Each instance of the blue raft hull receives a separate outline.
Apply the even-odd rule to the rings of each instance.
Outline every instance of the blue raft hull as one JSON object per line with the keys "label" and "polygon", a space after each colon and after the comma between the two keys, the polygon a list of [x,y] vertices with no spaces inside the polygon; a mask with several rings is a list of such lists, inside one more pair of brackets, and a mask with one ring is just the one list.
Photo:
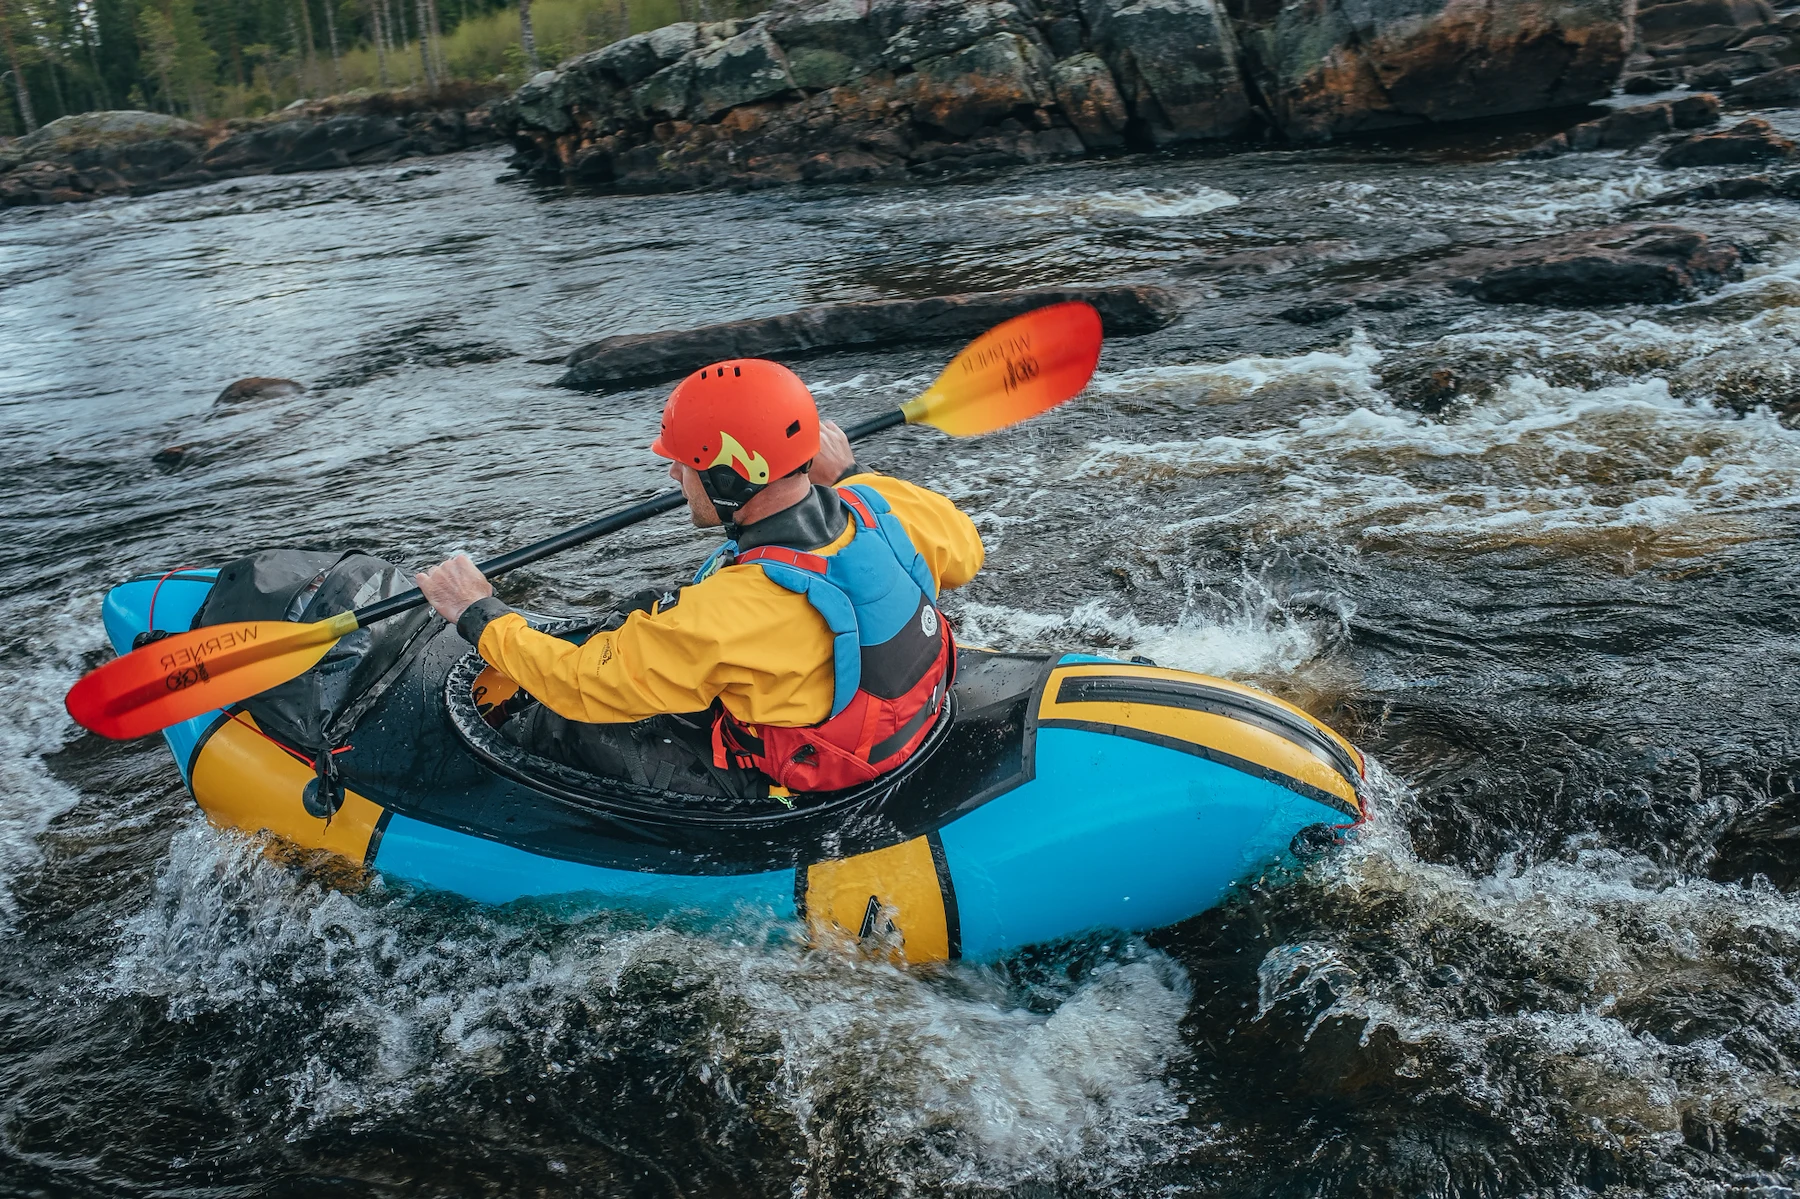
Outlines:
{"label": "blue raft hull", "polygon": [[[1299,709],[1227,680],[1079,655],[1032,657],[965,651],[959,669],[957,718],[929,759],[896,784],[817,804],[762,801],[762,810],[720,818],[669,796],[667,821],[654,803],[596,779],[594,791],[486,749],[472,699],[461,711],[456,670],[469,671],[467,648],[447,629],[362,721],[338,760],[350,794],[329,821],[307,809],[311,766],[258,729],[249,713],[212,712],[163,733],[187,785],[214,824],[331,852],[385,875],[492,904],[579,892],[654,913],[680,911],[724,919],[756,911],[805,919],[815,939],[868,938],[911,961],[990,957],[1101,926],[1143,930],[1178,922],[1216,905],[1235,884],[1281,860],[1302,829],[1346,826],[1360,819],[1362,759],[1346,740]],[[211,588],[215,571],[192,571],[122,583],[104,601],[105,629],[120,654],[147,629],[187,630]]]}

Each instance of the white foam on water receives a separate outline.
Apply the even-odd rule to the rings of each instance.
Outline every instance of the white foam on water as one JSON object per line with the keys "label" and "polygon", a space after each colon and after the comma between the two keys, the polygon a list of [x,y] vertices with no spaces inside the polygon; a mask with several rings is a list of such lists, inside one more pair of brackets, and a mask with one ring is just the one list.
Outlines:
{"label": "white foam on water", "polygon": [[[1096,381],[1102,391],[1164,396],[1174,406],[1281,385],[1317,395],[1307,414],[1287,425],[1249,434],[1147,443],[1102,438],[1071,472],[1077,479],[1154,476],[1205,479],[1255,472],[1267,479],[1271,494],[1245,509],[1194,517],[1194,521],[1248,524],[1271,530],[1322,529],[1353,542],[1490,548],[1527,541],[1580,545],[1624,535],[1643,552],[1690,552],[1726,539],[1759,535],[1758,516],[1800,507],[1800,436],[1763,411],[1744,418],[1674,397],[1666,379],[1654,377],[1589,389],[1555,385],[1527,372],[1512,376],[1488,399],[1438,420],[1391,404],[1379,386],[1379,354],[1359,334],[1341,351],[1134,370]],[[1597,329],[1618,353],[1632,343],[1655,343],[1662,332],[1648,321]],[[1505,330],[1467,337],[1468,342],[1517,348],[1536,339],[1530,331]]]}
{"label": "white foam on water", "polygon": [[[1500,187],[1489,172],[1451,174],[1428,178],[1410,175],[1397,185],[1357,181],[1335,181],[1291,192],[1289,202],[1322,208],[1364,222],[1380,217],[1423,228],[1449,223],[1549,233],[1564,228],[1593,225],[1618,216],[1627,205],[1706,180],[1710,172],[1702,170],[1668,171],[1644,161],[1603,174],[1568,176],[1549,164],[1520,163],[1513,169],[1514,184]],[[1655,221],[1656,212],[1634,214],[1638,220]]]}
{"label": "white foam on water", "polygon": [[16,909],[13,893],[17,880],[43,860],[38,838],[56,817],[78,804],[81,794],[51,775],[42,757],[59,749],[76,730],[64,710],[62,698],[80,675],[80,652],[96,646],[100,638],[92,622],[73,614],[97,611],[97,597],[84,596],[61,611],[44,611],[40,602],[7,605],[0,616],[9,626],[35,630],[30,646],[9,651],[12,697],[0,719],[0,933],[9,926]]}
{"label": "white foam on water", "polygon": [[[1770,1057],[1741,1057],[1718,1035],[1673,1044],[1630,1027],[1632,1005],[1667,991],[1671,980],[1692,979],[1694,996],[1708,994],[1707,972],[1720,970],[1718,944],[1747,946],[1800,937],[1800,896],[1784,895],[1765,885],[1742,887],[1687,876],[1618,850],[1572,850],[1566,857],[1525,864],[1507,858],[1485,877],[1418,860],[1407,844],[1400,811],[1414,802],[1410,789],[1371,762],[1372,818],[1351,848],[1316,868],[1314,878],[1358,910],[1383,910],[1386,938],[1413,947],[1445,943],[1448,964],[1471,945],[1506,962],[1502,972],[1486,960],[1463,964],[1470,977],[1426,980],[1384,954],[1378,966],[1360,959],[1355,942],[1366,930],[1348,929],[1271,949],[1259,965],[1259,1022],[1281,1005],[1297,1004],[1308,1019],[1309,1040],[1325,1022],[1340,1018],[1360,1026],[1363,1046],[1383,1028],[1397,1037],[1401,1053],[1432,1061],[1431,1077],[1451,1079],[1459,1103],[1484,1110],[1527,1142],[1572,1123],[1578,1136],[1638,1138],[1671,1149],[1680,1141],[1684,1114],[1723,1119],[1749,1112],[1785,1113],[1800,1102],[1800,1086]],[[1768,996],[1773,1002],[1754,1019],[1759,1031],[1800,1033],[1800,996],[1778,959],[1738,955],[1730,968],[1740,975],[1761,970],[1760,983],[1734,975],[1730,988]],[[1457,1008],[1462,985],[1507,987],[1516,978],[1536,979],[1549,997],[1497,1015],[1466,1015]],[[1561,1113],[1536,1102],[1546,1092],[1567,1106]]]}
{"label": "white foam on water", "polygon": [[1313,617],[1298,615],[1259,579],[1239,579],[1234,596],[1196,595],[1172,624],[1157,624],[1101,599],[1085,600],[1067,613],[1036,612],[976,601],[963,602],[956,631],[962,643],[1012,651],[1066,650],[1115,657],[1142,655],[1161,665],[1215,676],[1244,679],[1289,675],[1319,656],[1333,631]]}
{"label": "white foam on water", "polygon": [[1288,357],[1248,356],[1223,363],[1194,363],[1138,368],[1115,372],[1097,372],[1087,390],[1094,395],[1129,395],[1172,390],[1191,391],[1216,392],[1233,397],[1257,392],[1275,384],[1311,384],[1323,393],[1362,397],[1373,396],[1379,383],[1375,369],[1383,357],[1360,329],[1342,350],[1319,350]]}
{"label": "white foam on water", "polygon": [[[206,1015],[280,1019],[299,1064],[260,1084],[286,1100],[290,1140],[334,1121],[439,1112],[482,1076],[553,1078],[624,1052],[656,1058],[771,1128],[798,1127],[809,1161],[878,1163],[926,1188],[954,1183],[990,1186],[1071,1177],[1107,1182],[1168,1158],[1192,1142],[1183,1104],[1163,1080],[1171,1064],[1186,1056],[1179,1030],[1191,998],[1184,972],[1170,959],[1134,941],[1099,966],[1048,1013],[1024,1007],[992,969],[964,964],[933,973],[800,944],[790,923],[751,913],[709,936],[679,924],[574,905],[493,909],[373,891],[354,898],[263,859],[258,844],[208,828],[198,817],[175,835],[147,907],[122,923],[115,958],[93,985],[101,995],[151,997],[177,1022]],[[710,1029],[699,1043],[661,1044],[663,1015],[675,1042],[697,1023]],[[297,996],[314,1014],[294,1015]]]}
{"label": "white foam on water", "polygon": [[959,199],[935,197],[871,204],[860,209],[861,215],[879,220],[929,220],[963,214],[1025,219],[1052,218],[1083,220],[1153,220],[1191,218],[1240,204],[1239,196],[1201,184],[1182,187],[1133,187],[1088,191],[1074,188]]}

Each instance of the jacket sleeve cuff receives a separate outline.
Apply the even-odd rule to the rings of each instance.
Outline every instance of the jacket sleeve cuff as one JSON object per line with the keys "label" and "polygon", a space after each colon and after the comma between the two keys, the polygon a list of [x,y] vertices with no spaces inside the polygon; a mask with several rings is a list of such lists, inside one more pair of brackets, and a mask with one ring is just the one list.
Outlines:
{"label": "jacket sleeve cuff", "polygon": [[495,597],[489,596],[475,601],[466,608],[457,621],[457,632],[471,646],[478,647],[482,635],[489,624],[500,617],[512,613],[510,607]]}

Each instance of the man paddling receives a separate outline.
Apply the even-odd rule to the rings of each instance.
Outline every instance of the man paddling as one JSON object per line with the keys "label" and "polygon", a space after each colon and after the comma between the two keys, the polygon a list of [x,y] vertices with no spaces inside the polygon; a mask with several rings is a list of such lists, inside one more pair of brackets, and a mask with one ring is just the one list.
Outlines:
{"label": "man paddling", "polygon": [[470,559],[459,555],[416,577],[421,592],[485,660],[541,702],[513,734],[528,748],[590,771],[660,789],[729,796],[832,790],[868,782],[904,762],[923,741],[945,704],[954,660],[953,642],[935,604],[939,590],[965,585],[983,564],[984,550],[971,520],[941,494],[857,468],[848,441],[836,424],[821,424],[813,397],[794,373],[766,359],[742,359],[713,364],[684,380],[669,397],[652,451],[668,460],[697,527],[725,526],[730,540],[701,566],[690,585],[669,592],[579,645],[534,631],[502,602]]}

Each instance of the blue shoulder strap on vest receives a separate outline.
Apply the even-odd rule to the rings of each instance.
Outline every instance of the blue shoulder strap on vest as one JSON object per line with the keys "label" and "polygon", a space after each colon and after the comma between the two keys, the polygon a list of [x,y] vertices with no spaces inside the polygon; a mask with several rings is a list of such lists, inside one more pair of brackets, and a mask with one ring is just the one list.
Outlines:
{"label": "blue shoulder strap on vest", "polygon": [[[826,576],[773,560],[754,561],[773,582],[804,596],[825,621],[833,636],[834,677],[833,718],[847,707],[861,683],[861,645],[885,642],[917,611],[919,591],[935,604],[936,588],[930,570],[886,500],[870,486],[848,486],[876,517],[876,527],[864,526],[852,513],[853,538],[835,553],[826,557]],[[714,569],[713,563],[727,552],[736,552],[732,541],[709,558],[695,578],[698,582]],[[850,591],[865,591],[869,622],[861,621]]]}
{"label": "blue shoulder strap on vest", "polygon": [[895,557],[922,591],[935,603],[937,596],[936,583],[926,563],[898,518],[893,516],[891,507],[883,496],[871,486],[864,484],[851,484],[846,489],[855,492],[876,516],[878,529],[894,553]]}

